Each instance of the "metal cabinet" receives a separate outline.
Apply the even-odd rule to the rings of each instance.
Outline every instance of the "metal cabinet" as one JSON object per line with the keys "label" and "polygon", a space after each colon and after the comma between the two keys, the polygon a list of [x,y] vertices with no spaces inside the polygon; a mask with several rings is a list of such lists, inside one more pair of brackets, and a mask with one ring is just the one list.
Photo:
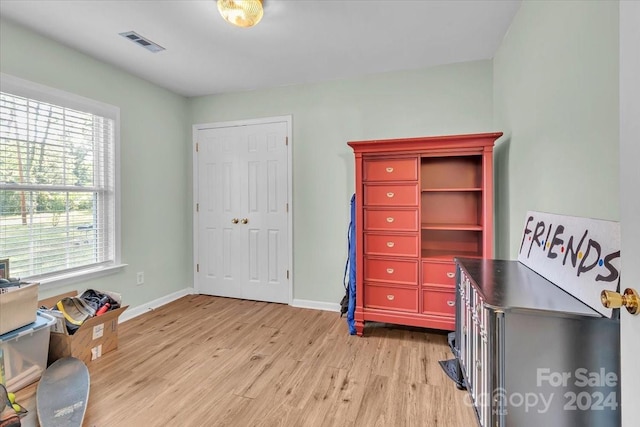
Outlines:
{"label": "metal cabinet", "polygon": [[620,427],[620,418],[619,333],[619,320],[603,317],[597,312],[517,261],[456,258],[456,327],[453,351],[459,362],[460,377],[464,379],[481,427],[536,427],[543,426],[566,427]]}

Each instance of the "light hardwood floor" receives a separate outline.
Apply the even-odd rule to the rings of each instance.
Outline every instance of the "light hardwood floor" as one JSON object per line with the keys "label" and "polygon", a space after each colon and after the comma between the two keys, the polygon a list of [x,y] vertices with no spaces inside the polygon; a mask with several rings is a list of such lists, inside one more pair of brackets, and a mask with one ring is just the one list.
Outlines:
{"label": "light hardwood floor", "polygon": [[[364,337],[349,336],[346,321],[338,313],[295,308],[284,305],[198,295],[185,297],[121,324],[119,332],[119,348],[90,363],[91,387],[85,426],[338,426],[371,426],[472,427],[477,425],[466,391],[460,391],[441,369],[437,361],[452,358],[444,332],[367,323]],[[35,411],[35,384],[18,392],[18,401]]]}

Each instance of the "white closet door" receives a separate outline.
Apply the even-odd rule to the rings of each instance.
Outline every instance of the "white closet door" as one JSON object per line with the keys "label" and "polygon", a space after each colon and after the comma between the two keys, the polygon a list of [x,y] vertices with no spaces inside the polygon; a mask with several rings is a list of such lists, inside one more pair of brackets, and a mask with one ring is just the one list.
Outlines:
{"label": "white closet door", "polygon": [[288,173],[287,122],[271,123],[204,129],[198,130],[198,191],[199,211],[198,215],[199,289],[202,293],[236,298],[287,303],[289,298],[288,261]]}

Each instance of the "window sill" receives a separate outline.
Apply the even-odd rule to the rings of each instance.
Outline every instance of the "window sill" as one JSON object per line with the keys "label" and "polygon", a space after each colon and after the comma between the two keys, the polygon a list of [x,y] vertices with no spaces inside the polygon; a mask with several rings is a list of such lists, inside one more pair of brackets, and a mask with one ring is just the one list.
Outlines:
{"label": "window sill", "polygon": [[[47,289],[51,289],[79,282],[93,279],[120,272],[128,265],[126,264],[116,264],[112,265],[77,271],[70,273],[34,280],[38,282],[41,287],[46,287]],[[30,279],[26,278],[27,282]]]}

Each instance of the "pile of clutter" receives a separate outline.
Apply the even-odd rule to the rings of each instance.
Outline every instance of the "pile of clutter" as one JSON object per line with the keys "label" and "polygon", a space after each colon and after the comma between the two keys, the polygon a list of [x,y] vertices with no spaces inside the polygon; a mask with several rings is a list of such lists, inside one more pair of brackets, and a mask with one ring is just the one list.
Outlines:
{"label": "pile of clutter", "polygon": [[77,330],[86,320],[95,316],[100,316],[108,311],[120,308],[120,303],[113,298],[109,294],[99,292],[92,289],[88,289],[79,296],[66,296],[59,300],[54,307],[41,307],[47,310],[55,312],[56,311],[60,312],[64,317],[67,330],[69,335],[73,335]]}

